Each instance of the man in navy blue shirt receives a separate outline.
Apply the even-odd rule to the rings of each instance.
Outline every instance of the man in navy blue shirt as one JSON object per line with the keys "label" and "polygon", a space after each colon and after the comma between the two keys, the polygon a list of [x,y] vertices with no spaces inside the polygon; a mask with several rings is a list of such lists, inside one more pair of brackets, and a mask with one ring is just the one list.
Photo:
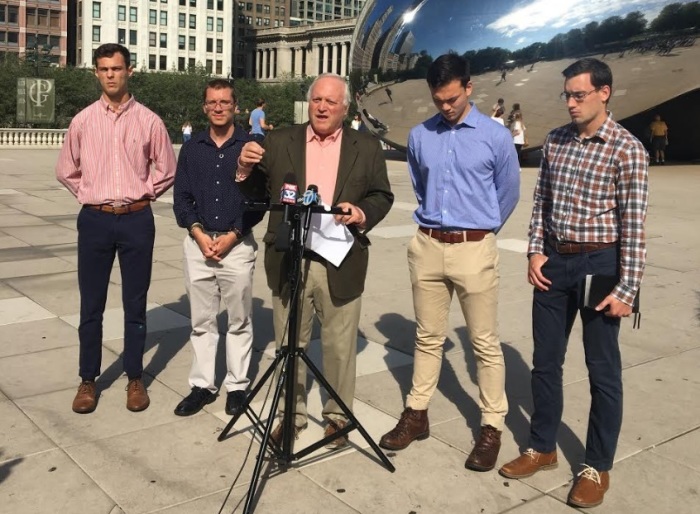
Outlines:
{"label": "man in navy blue shirt", "polygon": [[180,151],[174,187],[174,210],[178,225],[189,230],[184,242],[184,271],[187,293],[190,301],[192,330],[190,339],[195,353],[189,377],[191,393],[176,406],[175,414],[182,416],[193,415],[215,399],[217,391],[215,383],[215,361],[219,335],[217,316],[222,298],[227,310],[226,354],[227,370],[223,385],[227,392],[226,413],[233,416],[241,409],[246,397],[245,391],[250,381],[247,375],[251,356],[253,338],[252,319],[252,280],[258,248],[251,231],[265,213],[246,212],[244,196],[232,176],[243,145],[249,140],[249,135],[232,124],[237,101],[233,87],[227,80],[216,79],[209,82],[204,91],[203,110],[209,120],[209,128],[193,137]]}
{"label": "man in navy blue shirt", "polygon": [[500,447],[500,438],[508,406],[505,394],[505,365],[497,329],[497,310],[499,281],[498,252],[495,236],[513,211],[519,198],[520,170],[509,130],[480,112],[468,101],[472,91],[468,62],[455,54],[446,54],[436,59],[428,70],[427,80],[434,103],[439,113],[412,129],[409,135],[408,156],[409,169],[418,203],[414,218],[420,227],[407,249],[417,327],[412,388],[406,400],[406,407],[396,427],[381,438],[380,446],[393,450],[405,449],[412,441],[429,437],[428,404],[437,386],[452,296],[457,294],[469,332],[476,361],[480,408],[482,414],[480,435],[465,464],[468,469],[486,471],[494,468]]}

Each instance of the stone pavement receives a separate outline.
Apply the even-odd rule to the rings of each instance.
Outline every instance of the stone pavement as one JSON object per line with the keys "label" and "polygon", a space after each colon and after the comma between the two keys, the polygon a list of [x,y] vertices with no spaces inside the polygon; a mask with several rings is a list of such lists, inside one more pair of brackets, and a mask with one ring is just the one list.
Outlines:
{"label": "stone pavement", "polygon": [[[108,514],[241,512],[257,451],[242,419],[231,437],[220,443],[216,439],[228,419],[223,412],[225,395],[194,417],[178,418],[171,412],[186,392],[191,353],[188,343],[188,306],[182,278],[181,245],[185,232],[174,224],[170,194],[155,204],[157,231],[153,279],[149,296],[149,335],[145,362],[151,407],[142,414],[126,411],[120,352],[122,344],[119,268],[115,267],[105,316],[103,374],[99,379],[100,403],[91,415],[76,415],[69,409],[78,383],[78,299],[76,269],[76,200],[55,181],[53,173],[57,150],[0,150],[0,514],[75,513]],[[281,474],[272,466],[261,483],[256,512],[317,513],[479,513],[556,514],[574,511],[564,504],[569,484],[583,457],[589,395],[578,323],[574,329],[565,370],[565,412],[559,438],[561,466],[522,481],[506,480],[495,472],[477,473],[465,470],[464,463],[479,425],[475,364],[457,302],[450,310],[450,330],[440,384],[430,407],[431,438],[389,455],[397,470],[389,474],[356,431],[351,434],[352,449],[330,455],[319,450]],[[696,333],[700,319],[700,237],[693,227],[700,219],[700,166],[669,166],[651,168],[651,203],[648,222],[649,256],[642,297],[642,329],[634,332],[628,319],[621,333],[625,391],[625,412],[617,459],[605,503],[591,512],[620,513],[697,513],[700,487],[700,339]],[[410,217],[415,202],[404,162],[388,163],[397,202],[385,221],[373,231],[370,268],[360,327],[355,413],[375,440],[395,424],[410,386],[414,325],[405,247],[416,229]],[[526,236],[536,169],[524,169],[521,203],[499,237],[501,252],[500,320],[510,407],[499,464],[511,459],[526,445],[528,421],[532,407],[529,389],[531,291],[525,280]],[[251,373],[258,378],[273,359],[270,297],[260,265],[255,278],[255,351]],[[318,439],[321,395],[315,386],[310,395],[311,427],[303,433],[296,449]],[[319,344],[312,344],[309,354],[317,360]]]}

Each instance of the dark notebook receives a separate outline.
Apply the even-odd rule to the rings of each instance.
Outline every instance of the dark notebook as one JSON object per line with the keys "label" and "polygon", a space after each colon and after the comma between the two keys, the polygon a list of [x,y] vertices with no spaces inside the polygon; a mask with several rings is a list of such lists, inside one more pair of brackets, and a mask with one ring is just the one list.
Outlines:
{"label": "dark notebook", "polygon": [[[594,309],[607,296],[611,293],[620,280],[617,276],[609,275],[586,275],[585,281],[583,305],[585,307]],[[634,317],[634,324],[637,329],[640,322],[639,306],[640,291],[638,290],[633,303],[632,310]]]}

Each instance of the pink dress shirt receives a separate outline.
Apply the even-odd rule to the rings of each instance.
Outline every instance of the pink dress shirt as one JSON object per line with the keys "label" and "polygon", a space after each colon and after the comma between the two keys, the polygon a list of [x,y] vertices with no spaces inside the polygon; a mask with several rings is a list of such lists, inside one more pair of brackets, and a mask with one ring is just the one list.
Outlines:
{"label": "pink dress shirt", "polygon": [[133,96],[114,112],[108,102],[102,97],[76,115],[71,123],[56,166],[56,178],[84,205],[110,204],[115,206],[126,205],[144,199],[154,200],[166,191],[173,184],[176,165],[176,157],[164,123],[157,115],[135,100]]}

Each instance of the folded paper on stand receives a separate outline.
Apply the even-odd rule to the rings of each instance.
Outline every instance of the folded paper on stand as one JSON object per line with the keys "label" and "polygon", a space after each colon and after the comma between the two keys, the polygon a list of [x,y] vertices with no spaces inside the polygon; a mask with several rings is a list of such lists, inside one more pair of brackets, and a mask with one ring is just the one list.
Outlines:
{"label": "folded paper on stand", "polygon": [[329,214],[312,213],[308,235],[306,239],[306,248],[311,250],[318,254],[332,264],[337,267],[341,264],[353,245],[354,240],[353,236],[344,224],[336,222],[334,216]]}

